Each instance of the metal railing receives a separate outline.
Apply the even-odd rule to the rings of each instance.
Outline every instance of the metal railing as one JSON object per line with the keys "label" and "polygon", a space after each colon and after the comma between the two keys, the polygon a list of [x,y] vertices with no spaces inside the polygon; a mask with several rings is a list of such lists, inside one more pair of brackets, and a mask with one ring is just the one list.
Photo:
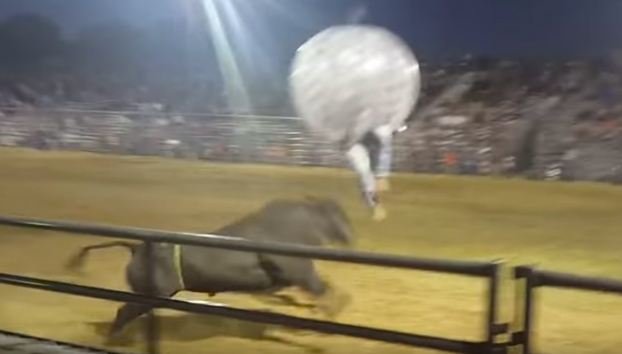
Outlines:
{"label": "metal railing", "polygon": [[519,348],[521,354],[533,354],[533,343],[534,301],[535,289],[543,287],[561,288],[622,295],[622,280],[594,277],[583,276],[572,274],[540,270],[530,266],[519,266],[514,269],[514,278],[519,281],[519,286],[516,287],[516,297],[518,308],[514,314],[521,317],[515,320],[515,327],[512,336],[512,341],[511,345]]}
{"label": "metal railing", "polygon": [[[499,354],[507,352],[505,344],[496,342],[497,336],[506,333],[507,325],[498,323],[500,261],[486,262],[430,259],[343,250],[270,242],[252,241],[240,238],[215,235],[107,226],[69,222],[54,221],[0,216],[0,225],[127,239],[145,241],[150,250],[156,242],[191,245],[249,252],[258,252],[385,267],[394,267],[481,277],[489,280],[487,295],[486,337],[482,342],[465,341],[400,332],[368,327],[334,323],[260,311],[192,303],[149,295],[137,294],[22,276],[0,273],[0,283],[43,290],[107,300],[144,304],[154,308],[162,308],[227,317],[241,320],[280,325],[321,332],[450,352],[472,354]],[[155,312],[149,311],[146,329],[148,352],[154,354],[159,352],[159,330]],[[146,259],[151,281],[153,286],[153,258],[148,251]]]}
{"label": "metal railing", "polygon": [[[496,354],[507,353],[510,348],[517,348],[521,354],[532,354],[535,289],[542,287],[564,288],[622,295],[622,280],[582,276],[536,269],[530,266],[518,266],[513,269],[516,291],[515,297],[518,306],[514,310],[515,319],[511,325],[499,322],[498,315],[501,262],[460,261],[410,257],[269,242],[251,241],[234,237],[205,234],[109,226],[0,216],[0,225],[31,228],[51,231],[93,235],[143,241],[149,246],[159,242],[200,246],[248,252],[257,252],[376,266],[412,269],[487,278],[489,282],[487,296],[486,339],[480,342],[464,341],[368,327],[315,320],[261,311],[234,308],[223,306],[199,304],[159,297],[79,285],[11,274],[0,273],[0,283],[54,292],[114,301],[144,304],[154,308],[165,308],[189,312],[219,316],[253,322],[291,327],[319,332],[457,353],[486,354]],[[148,353],[158,353],[159,329],[156,315],[150,310],[146,328]],[[499,335],[512,334],[509,341],[497,340]],[[152,270],[152,260],[147,252],[147,266]]]}
{"label": "metal railing", "polygon": [[[7,116],[0,124],[0,146],[40,147],[44,149],[93,152],[115,154],[159,156],[233,162],[244,162],[308,166],[347,167],[347,161],[337,145],[308,130],[303,120],[296,117],[160,112],[87,110],[65,109],[36,109],[25,111],[6,108]],[[432,135],[426,138],[428,149],[416,148],[412,131],[397,135],[394,144],[392,170],[407,172],[467,173],[467,165],[478,174],[488,174],[483,166],[494,164],[488,154],[467,154],[453,168],[445,166],[439,146],[449,144],[452,151],[464,153],[480,145],[474,137],[450,143],[455,138]],[[177,117],[183,117],[181,124],[173,123]],[[158,125],[165,121],[170,124]]]}
{"label": "metal railing", "polygon": [[[347,163],[342,151],[333,143],[309,131],[302,120],[298,117],[195,113],[66,109],[43,109],[23,110],[0,107],[7,115],[0,120],[0,146],[17,146],[56,150],[81,151],[114,154],[158,156],[233,162],[243,162],[308,166],[346,167]],[[513,162],[507,165],[504,158],[507,152],[507,141],[498,139],[506,134],[489,126],[477,128],[470,126],[450,128],[423,125],[395,136],[392,169],[396,171],[453,174],[486,175],[513,174]],[[594,180],[620,183],[622,179],[622,166],[619,162],[621,154],[617,149],[600,153],[591,153],[594,158],[584,156],[573,162],[562,162],[566,147],[550,151],[537,144],[533,145],[535,164],[530,174],[535,178],[552,180],[559,179]],[[444,153],[456,154],[457,160],[448,166]],[[592,166],[597,159],[603,161]]]}

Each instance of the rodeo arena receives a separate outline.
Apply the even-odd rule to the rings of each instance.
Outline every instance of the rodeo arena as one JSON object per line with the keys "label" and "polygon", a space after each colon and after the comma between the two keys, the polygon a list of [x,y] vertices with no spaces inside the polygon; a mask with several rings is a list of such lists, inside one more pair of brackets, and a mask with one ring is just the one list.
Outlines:
{"label": "rodeo arena", "polygon": [[[107,74],[75,63],[0,59],[0,343],[0,354],[145,353],[310,353],[622,354],[622,237],[622,66],[617,55],[600,61],[530,62],[468,56],[441,64],[420,60],[416,48],[385,27],[349,22],[310,33],[290,59],[286,82],[276,89],[266,83],[244,95],[236,78],[222,88],[194,82],[189,89],[171,79],[161,88],[156,80],[132,86],[130,74]],[[0,24],[0,48],[29,25],[41,29],[44,21],[23,15]],[[226,58],[226,46],[214,34],[214,50],[219,58]],[[204,6],[214,31],[213,6]],[[237,76],[231,68],[222,69],[224,79]]]}

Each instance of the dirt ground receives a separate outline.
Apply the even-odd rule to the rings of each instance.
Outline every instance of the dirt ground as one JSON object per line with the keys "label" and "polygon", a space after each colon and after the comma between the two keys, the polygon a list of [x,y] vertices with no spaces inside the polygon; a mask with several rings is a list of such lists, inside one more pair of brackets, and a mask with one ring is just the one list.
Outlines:
{"label": "dirt ground", "polygon": [[[622,278],[622,189],[606,185],[532,182],[518,180],[410,175],[395,175],[392,193],[386,196],[389,218],[381,223],[371,222],[360,200],[353,175],[344,170],[224,164],[151,158],[104,156],[92,154],[1,149],[0,154],[0,214],[177,230],[207,232],[250,212],[273,198],[312,195],[339,197],[352,217],[362,250],[431,257],[486,260],[502,258],[513,264],[535,264],[548,269],[590,275]],[[475,341],[484,337],[485,281],[467,277],[322,262],[318,264],[323,274],[353,296],[353,302],[338,321]],[[210,353],[238,352],[305,353],[310,351],[331,354],[362,353],[432,353],[428,351],[327,335],[293,331],[225,319],[162,311],[163,352]],[[143,351],[139,321],[126,330],[126,341],[113,345],[104,344],[105,333],[119,304],[0,285],[0,325],[2,329],[124,351]],[[556,354],[621,353],[622,297],[545,289],[537,293],[537,352]],[[2,227],[0,231],[0,271],[125,290],[123,269],[129,257],[124,249],[109,249],[92,254],[83,274],[66,273],[62,265],[79,247],[105,240],[97,237],[70,235]],[[313,315],[301,310],[270,306],[243,295],[220,295],[212,300],[239,307],[264,309],[308,317]],[[511,320],[511,296],[504,296],[504,320]],[[207,299],[199,294],[185,294],[181,298]],[[264,339],[266,333],[283,341]],[[509,286],[503,294],[511,295]]]}

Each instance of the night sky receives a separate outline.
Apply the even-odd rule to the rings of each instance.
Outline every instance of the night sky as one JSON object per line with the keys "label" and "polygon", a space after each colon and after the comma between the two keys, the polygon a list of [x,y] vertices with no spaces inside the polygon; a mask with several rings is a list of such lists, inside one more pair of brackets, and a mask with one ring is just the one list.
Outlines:
{"label": "night sky", "polygon": [[[405,39],[419,56],[433,58],[454,56],[467,53],[511,57],[583,57],[601,54],[622,46],[622,0],[357,0],[203,0],[231,2],[239,12],[240,20],[249,28],[248,35],[258,35],[257,41],[287,53],[313,34],[330,25],[344,22],[348,11],[358,4],[367,4],[369,15],[365,22],[381,25],[393,30]],[[70,34],[85,25],[121,20],[142,26],[154,21],[169,18],[185,18],[188,0],[0,0],[0,19],[22,12],[36,12],[52,18]]]}

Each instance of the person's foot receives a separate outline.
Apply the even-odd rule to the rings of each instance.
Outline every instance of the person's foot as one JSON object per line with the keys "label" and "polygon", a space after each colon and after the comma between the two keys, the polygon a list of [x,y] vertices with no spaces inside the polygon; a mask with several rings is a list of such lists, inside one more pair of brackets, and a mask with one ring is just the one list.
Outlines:
{"label": "person's foot", "polygon": [[388,179],[389,178],[383,177],[376,179],[376,187],[379,192],[386,192],[390,191],[390,183]]}
{"label": "person's foot", "polygon": [[372,217],[374,221],[381,221],[385,219],[386,219],[388,213],[387,212],[383,205],[379,204],[373,209],[373,212]]}

